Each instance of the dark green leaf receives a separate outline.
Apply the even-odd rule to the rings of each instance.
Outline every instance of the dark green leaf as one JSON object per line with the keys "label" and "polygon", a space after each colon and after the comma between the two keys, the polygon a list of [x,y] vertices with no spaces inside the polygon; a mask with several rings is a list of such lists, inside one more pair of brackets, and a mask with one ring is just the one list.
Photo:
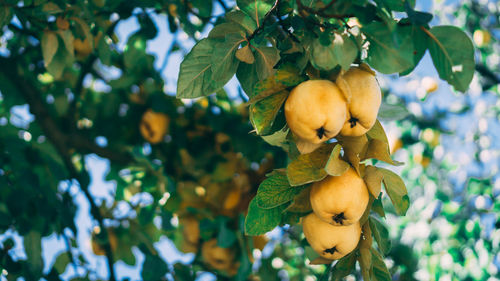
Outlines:
{"label": "dark green leaf", "polygon": [[292,186],[296,186],[318,181],[323,179],[328,175],[324,168],[332,152],[333,147],[337,144],[326,144],[317,149],[311,153],[305,154],[300,155],[288,165],[287,170],[287,174],[289,181]]}
{"label": "dark green leaf", "polygon": [[396,26],[394,31],[386,24],[379,22],[374,22],[362,28],[363,33],[366,35],[370,43],[367,60],[371,67],[382,73],[387,74],[402,72],[414,66],[414,50],[413,41],[411,37],[411,26]]}
{"label": "dark green leaf", "polygon": [[389,251],[391,247],[391,241],[390,239],[388,230],[385,225],[376,218],[372,216],[370,216],[369,221],[370,228],[371,228],[374,239],[376,240],[380,250],[381,250],[383,254],[388,254]]}
{"label": "dark green leaf", "polygon": [[279,111],[281,107],[288,95],[288,91],[285,90],[267,97],[255,103],[250,106],[250,120],[252,124],[255,129],[257,134],[262,135],[268,134]]}
{"label": "dark green leaf", "polygon": [[274,0],[237,0],[236,3],[239,8],[253,18],[257,24],[257,26],[261,26],[264,16],[270,11],[273,6],[274,2]]}
{"label": "dark green leaf", "polygon": [[244,12],[240,10],[235,10],[230,12],[225,15],[226,19],[231,22],[230,25],[235,26],[234,23],[236,23],[244,29],[248,35],[253,33],[257,28],[257,24],[254,19]]}
{"label": "dark green leaf", "polygon": [[377,167],[369,165],[365,169],[365,173],[363,179],[365,182],[371,194],[377,199],[381,191],[381,187],[382,183],[383,175],[381,171],[379,171]]}
{"label": "dark green leaf", "polygon": [[467,90],[474,74],[475,63],[474,58],[474,48],[471,40],[462,30],[454,26],[436,26],[425,32],[429,36],[428,47],[435,67],[438,72],[441,79],[445,80],[457,90],[463,92]]}
{"label": "dark green leaf", "polygon": [[280,58],[278,48],[273,47],[262,46],[264,47],[255,47],[256,65],[257,75],[259,78],[259,80],[263,80],[275,73],[274,67]]}
{"label": "dark green leaf", "polygon": [[235,55],[236,52],[242,42],[246,42],[243,34],[232,33],[225,36],[225,41],[216,43],[212,57],[212,80],[216,81],[222,85],[226,84],[234,75],[236,72],[239,62]]}
{"label": "dark green leaf", "polygon": [[409,199],[407,190],[405,185],[402,179],[398,175],[391,171],[383,168],[378,168],[384,175],[383,180],[386,191],[394,206],[396,211],[399,215],[405,215],[407,210],[409,206]]}
{"label": "dark green leaf", "polygon": [[41,277],[44,265],[42,255],[41,234],[34,229],[24,236],[24,246],[26,253],[30,271],[34,276]]}
{"label": "dark green leaf", "polygon": [[250,203],[245,221],[245,234],[253,236],[264,234],[278,226],[281,220],[281,216],[282,212],[287,208],[287,204],[283,204],[277,207],[270,209],[264,209],[259,207],[255,197]]}
{"label": "dark green leaf", "polygon": [[394,105],[383,102],[381,105],[378,116],[379,119],[384,120],[391,121],[395,121],[404,119],[410,115],[410,114],[406,107],[402,105],[398,104]]}
{"label": "dark green leaf", "polygon": [[373,248],[371,249],[372,255],[372,262],[373,267],[371,277],[372,280],[383,281],[391,281],[392,279],[391,275],[388,270],[386,265],[385,264],[381,255]]}
{"label": "dark green leaf", "polygon": [[57,271],[60,274],[64,273],[65,270],[67,266],[71,261],[67,252],[64,252],[60,253],[58,257],[57,257],[53,266]]}
{"label": "dark green leaf", "polygon": [[312,44],[311,57],[311,62],[313,66],[321,70],[330,70],[340,65],[343,69],[348,70],[358,54],[358,50],[357,45],[354,40],[347,35],[340,35],[335,33],[332,44],[326,45],[321,44],[320,39],[314,40]]}
{"label": "dark green leaf", "polygon": [[168,273],[168,266],[163,259],[158,256],[147,253],[144,262],[142,266],[141,275],[142,280],[162,280],[164,276]]}
{"label": "dark green leaf", "polygon": [[346,256],[340,259],[335,265],[332,272],[332,279],[330,280],[343,280],[343,278],[350,274],[355,268],[356,258],[356,252],[354,251],[352,252]]}
{"label": "dark green leaf", "polygon": [[181,64],[180,69],[177,87],[177,98],[193,98],[210,95],[216,91],[221,85],[212,80],[212,55],[216,41],[209,39],[203,39],[196,44],[187,56],[186,56]]}
{"label": "dark green leaf", "polygon": [[258,189],[256,197],[257,203],[259,207],[266,209],[274,208],[290,201],[294,198],[294,196],[301,192],[303,188],[299,187],[293,187],[289,185],[288,179],[284,171],[276,171],[261,183]]}

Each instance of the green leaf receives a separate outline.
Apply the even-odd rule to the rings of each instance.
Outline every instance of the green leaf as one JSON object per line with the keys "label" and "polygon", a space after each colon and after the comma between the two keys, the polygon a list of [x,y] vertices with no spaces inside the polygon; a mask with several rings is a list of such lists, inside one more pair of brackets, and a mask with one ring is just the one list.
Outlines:
{"label": "green leaf", "polygon": [[279,54],[279,50],[275,47],[270,47],[264,46],[262,47],[254,47],[255,50],[257,73],[259,80],[263,80],[275,73],[274,67],[280,58]]}
{"label": "green leaf", "polygon": [[435,67],[438,72],[441,79],[445,80],[457,90],[463,92],[467,90],[474,74],[475,63],[474,58],[474,47],[469,37],[460,29],[454,26],[435,26],[429,30],[425,30],[430,39],[428,41],[428,47]]}
{"label": "green leaf", "polygon": [[383,180],[386,191],[390,199],[396,210],[399,215],[405,215],[407,210],[409,206],[409,199],[407,190],[405,185],[402,179],[398,175],[391,171],[383,168],[378,168],[383,174],[384,176]]}
{"label": "green leaf", "polygon": [[257,68],[255,63],[251,64],[243,63],[243,62],[239,64],[236,74],[236,76],[241,86],[241,87],[248,97],[252,97],[253,95],[254,86],[258,83],[259,79],[257,73]]}
{"label": "green leaf", "polygon": [[244,32],[244,31],[239,25],[235,25],[234,23],[225,22],[214,26],[210,31],[208,37],[208,38],[215,39],[225,39],[226,35],[234,33],[237,34]]}
{"label": "green leaf", "polygon": [[298,69],[292,65],[287,64],[280,66],[280,67],[273,76],[269,77],[266,79],[257,83],[254,87],[249,103],[254,103],[269,96],[273,94],[281,91],[285,89],[296,85],[302,82],[307,78],[300,74]]}
{"label": "green leaf", "polygon": [[372,255],[372,263],[373,267],[371,275],[371,280],[384,281],[391,281],[392,279],[391,275],[388,270],[386,265],[385,264],[381,255],[373,248],[371,249]]}
{"label": "green leaf", "polygon": [[346,256],[340,259],[335,265],[332,272],[332,279],[330,280],[343,280],[343,278],[350,274],[355,268],[356,258],[356,251],[352,252]]}
{"label": "green leaf", "polygon": [[403,163],[393,160],[390,156],[388,144],[378,139],[371,139],[369,142],[367,151],[364,158],[362,158],[362,160],[367,159],[375,159],[386,162],[386,163],[397,166],[402,165]]}
{"label": "green leaf", "polygon": [[246,32],[246,34],[252,34],[257,28],[257,24],[254,19],[244,12],[240,10],[235,10],[226,14],[225,17],[228,21],[231,21],[230,25],[235,26],[234,23],[236,23],[243,28]]}
{"label": "green leaf", "polygon": [[282,212],[287,208],[287,204],[283,204],[277,207],[270,209],[264,209],[259,207],[257,202],[257,198],[254,198],[250,203],[245,221],[245,234],[253,236],[264,234],[278,226],[281,220],[281,216]]}
{"label": "green leaf", "polygon": [[41,40],[42,56],[43,54],[44,64],[46,68],[52,61],[57,52],[58,48],[58,40],[57,36],[54,32],[46,30],[43,34]]}
{"label": "green leaf", "polygon": [[216,43],[212,57],[212,80],[223,85],[227,83],[234,75],[236,72],[239,62],[235,55],[236,52],[242,42],[246,42],[243,34],[232,33],[225,36],[225,41]]}
{"label": "green leaf", "polygon": [[193,6],[197,8],[198,12],[198,14],[202,17],[209,17],[212,15],[213,3],[212,1],[200,0],[193,0],[192,2]]}
{"label": "green leaf", "polygon": [[288,202],[292,200],[303,188],[299,187],[293,187],[289,185],[288,179],[284,171],[276,171],[261,183],[258,189],[256,197],[257,203],[260,208],[268,209],[273,208]]}
{"label": "green leaf", "polygon": [[382,0],[382,1],[386,7],[393,11],[404,12],[405,10],[405,4],[408,3],[409,3],[410,7],[414,7],[416,1],[414,0]]}
{"label": "green leaf", "polygon": [[250,106],[250,120],[252,124],[255,129],[257,134],[262,135],[268,134],[279,111],[288,95],[288,91],[284,90],[259,101],[255,103]]}
{"label": "green leaf", "polygon": [[340,65],[343,69],[348,70],[358,54],[358,47],[354,40],[347,34],[340,35],[335,32],[332,44],[326,46],[321,43],[319,38],[314,40],[311,47],[312,51],[311,63],[318,69],[323,70],[330,70]]}
{"label": "green leaf", "polygon": [[58,257],[57,257],[53,266],[57,271],[60,274],[64,273],[68,264],[71,262],[68,252],[63,252],[61,253],[60,253]]}
{"label": "green leaf", "polygon": [[241,61],[249,64],[253,64],[255,61],[255,57],[252,51],[251,50],[249,45],[247,45],[237,50],[235,56]]}
{"label": "green leaf", "polygon": [[141,275],[141,280],[162,280],[164,276],[168,273],[168,266],[162,258],[156,255],[153,255],[149,253],[146,253],[144,262],[142,266]]}
{"label": "green leaf", "polygon": [[287,150],[289,146],[287,142],[287,138],[289,131],[288,127],[285,126],[283,129],[277,131],[270,135],[265,136],[261,136],[264,141],[271,145],[281,147]]}
{"label": "green leaf", "polygon": [[34,229],[24,236],[24,247],[27,257],[27,261],[31,273],[38,278],[42,276],[43,271],[44,263],[42,256],[41,234]]}
{"label": "green leaf", "polygon": [[372,210],[380,216],[385,218],[385,212],[382,203],[382,194],[380,194],[379,197],[374,200],[372,204],[371,210]]}
{"label": "green leaf", "polygon": [[60,30],[56,32],[58,33],[57,34],[62,40],[68,56],[73,57],[74,55],[74,48],[73,44],[74,40],[74,37],[71,31],[69,30]]}
{"label": "green leaf", "polygon": [[273,6],[274,2],[274,0],[237,0],[236,3],[239,8],[254,19],[258,27],[262,24],[263,19],[268,12],[270,11]]}
{"label": "green leaf", "polygon": [[220,247],[224,248],[228,248],[232,246],[233,244],[237,239],[235,232],[231,229],[227,227],[226,223],[227,219],[220,219],[219,222],[219,228],[217,238],[217,245]]}
{"label": "green leaf", "polygon": [[409,32],[413,42],[413,66],[400,73],[400,77],[408,74],[411,73],[418,64],[426,52],[428,43],[427,42],[428,38],[421,28],[417,25],[412,25]]}
{"label": "green leaf", "polygon": [[348,163],[341,159],[341,155],[340,155],[342,147],[340,144],[337,144],[332,151],[324,169],[330,176],[339,176],[345,173],[350,166]]}
{"label": "green leaf", "polygon": [[306,213],[312,210],[311,204],[310,201],[310,192],[311,188],[304,188],[306,189],[302,189],[300,193],[296,195],[293,199],[293,201],[287,209],[287,211],[301,213]]}
{"label": "green leaf", "polygon": [[381,22],[375,22],[363,27],[362,30],[370,43],[367,61],[373,68],[382,73],[387,74],[402,72],[414,66],[414,50],[413,41],[411,37],[411,26],[396,26],[394,31],[389,26]]}
{"label": "green leaf", "polygon": [[371,194],[376,198],[380,195],[382,182],[383,178],[383,175],[381,171],[379,171],[377,167],[369,165],[365,169],[365,173],[363,179],[365,182]]}
{"label": "green leaf", "polygon": [[391,241],[390,239],[388,230],[383,223],[376,218],[372,216],[369,219],[369,223],[374,239],[376,240],[380,250],[381,250],[383,254],[388,254],[389,251],[391,247]]}
{"label": "green leaf", "polygon": [[362,160],[367,159],[371,159],[371,158],[386,162],[392,165],[398,166],[403,164],[401,162],[395,161],[390,157],[390,152],[389,143],[387,137],[383,128],[378,119],[375,124],[367,133],[369,140],[368,147],[365,155],[361,158]]}
{"label": "green leaf", "polygon": [[214,51],[216,41],[206,38],[198,42],[184,59],[180,66],[177,88],[177,98],[193,98],[210,95],[216,91],[221,85],[212,80],[212,54]]}
{"label": "green leaf", "polygon": [[404,119],[410,115],[410,114],[406,107],[400,104],[396,104],[394,105],[383,102],[381,105],[378,116],[379,119],[390,121],[398,121]]}
{"label": "green leaf", "polygon": [[304,185],[305,184],[322,180],[328,175],[324,168],[332,152],[333,147],[337,144],[333,143],[331,144],[326,144],[320,147],[314,151],[310,153],[300,155],[288,165],[287,169],[287,173],[288,179],[291,185],[294,186]]}

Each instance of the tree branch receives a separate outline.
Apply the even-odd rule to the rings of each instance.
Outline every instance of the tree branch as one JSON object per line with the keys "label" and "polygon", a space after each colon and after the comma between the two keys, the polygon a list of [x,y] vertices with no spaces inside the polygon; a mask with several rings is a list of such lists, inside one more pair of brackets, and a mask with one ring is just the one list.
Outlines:
{"label": "tree branch", "polygon": [[[71,178],[75,178],[80,184],[80,188],[89,202],[92,216],[97,220],[99,225],[106,236],[109,237],[105,226],[103,222],[103,217],[100,211],[88,189],[89,178],[86,173],[77,171],[71,159],[70,146],[68,145],[69,137],[59,130],[58,126],[49,113],[41,98],[41,94],[31,85],[35,84],[27,78],[27,75],[20,75],[16,64],[12,59],[1,58],[0,62],[4,75],[17,87],[29,106],[31,113],[35,115],[37,121],[50,142],[53,144],[61,157],[68,171]],[[109,241],[103,246],[107,257],[109,273],[109,280],[116,280],[113,266],[114,262],[112,250]]]}
{"label": "tree branch", "polygon": [[262,23],[251,35],[247,37],[247,41],[249,41],[253,39],[256,35],[262,31],[268,18],[271,16],[273,11],[277,9],[280,0],[276,0],[273,6],[265,15],[262,21]]}

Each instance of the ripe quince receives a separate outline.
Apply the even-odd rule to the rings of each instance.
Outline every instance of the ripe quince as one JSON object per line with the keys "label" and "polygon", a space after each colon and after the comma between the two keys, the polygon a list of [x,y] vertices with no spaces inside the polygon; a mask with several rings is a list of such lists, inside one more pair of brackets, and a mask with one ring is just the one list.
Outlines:
{"label": "ripe quince", "polygon": [[224,248],[217,246],[217,239],[214,238],[203,243],[201,251],[202,256],[205,263],[214,269],[224,271],[231,271],[233,267],[233,262],[235,257],[235,253],[232,249],[228,248]]}
{"label": "ripe quince", "polygon": [[342,77],[345,82],[346,82],[349,93],[350,99],[348,103],[348,117],[340,133],[342,136],[361,136],[371,129],[375,123],[381,103],[382,97],[381,90],[375,77],[375,73],[366,67],[351,67]]}
{"label": "ripe quince", "polygon": [[361,227],[359,222],[346,226],[335,226],[321,220],[314,212],[302,218],[303,231],[307,240],[313,249],[322,257],[331,260],[339,259],[350,253],[357,247],[361,233]]}
{"label": "ripe quince", "polygon": [[140,130],[141,134],[144,138],[146,140],[152,144],[156,144],[162,141],[164,137],[167,133],[169,127],[170,119],[165,113],[155,112],[149,109],[143,114],[140,124]]}
{"label": "ripe quince", "polygon": [[285,103],[285,116],[289,127],[294,134],[298,137],[297,146],[301,153],[308,153],[312,151],[325,141],[336,136],[342,128],[347,118],[347,107],[346,100],[342,92],[335,83],[328,80],[308,80],[295,87],[290,93]]}
{"label": "ripe quince", "polygon": [[333,225],[350,225],[356,223],[362,216],[367,206],[369,199],[369,193],[366,185],[364,181],[351,166],[345,173],[340,176],[329,176],[322,181],[316,182],[312,185],[310,195],[310,200],[312,208],[318,217],[324,221]]}

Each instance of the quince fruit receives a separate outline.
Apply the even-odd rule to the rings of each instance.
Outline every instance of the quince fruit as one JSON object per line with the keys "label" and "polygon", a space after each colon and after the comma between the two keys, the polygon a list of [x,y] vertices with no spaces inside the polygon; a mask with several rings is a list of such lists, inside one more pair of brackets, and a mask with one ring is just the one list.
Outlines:
{"label": "quince fruit", "polygon": [[144,138],[144,139],[152,144],[156,144],[162,141],[164,137],[167,133],[169,127],[170,119],[165,113],[155,112],[149,109],[143,114],[140,124],[140,130],[141,134]]}
{"label": "quince fruit", "polygon": [[361,227],[359,222],[346,226],[335,226],[325,222],[318,217],[315,213],[312,213],[302,218],[303,231],[306,239],[314,250],[322,257],[331,260],[336,260],[341,258],[353,251],[357,247],[361,234]]}
{"label": "quince fruit", "polygon": [[341,77],[345,82],[348,93],[347,94],[350,98],[347,106],[348,108],[348,116],[344,125],[339,134],[343,136],[361,136],[371,129],[375,123],[381,103],[382,97],[381,91],[373,71],[366,66],[360,67],[352,67]]}
{"label": "quince fruit", "polygon": [[297,147],[301,153],[308,153],[319,147],[319,145],[329,139],[334,137],[340,132],[347,118],[347,107],[346,100],[342,92],[335,83],[328,80],[308,80],[295,87],[290,93],[285,103],[285,115],[288,126],[298,139],[297,142]]}
{"label": "quince fruit", "polygon": [[322,181],[316,182],[312,185],[310,193],[310,200],[312,208],[316,215],[322,220],[333,225],[350,225],[356,223],[361,217],[365,211],[369,200],[369,194],[368,189],[364,181],[351,166],[345,173],[340,176],[329,176]]}
{"label": "quince fruit", "polygon": [[232,249],[228,248],[224,248],[217,246],[217,239],[214,238],[203,243],[201,251],[202,257],[205,263],[214,269],[222,271],[228,271],[233,272],[234,263],[233,262],[235,257],[235,253]]}

